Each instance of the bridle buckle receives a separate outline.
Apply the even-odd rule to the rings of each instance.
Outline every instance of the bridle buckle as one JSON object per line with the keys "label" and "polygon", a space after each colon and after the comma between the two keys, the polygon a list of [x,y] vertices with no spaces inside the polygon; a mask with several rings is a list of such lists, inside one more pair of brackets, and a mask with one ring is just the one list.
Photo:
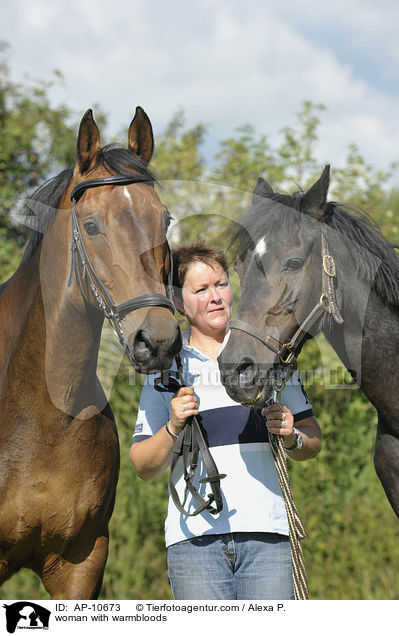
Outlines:
{"label": "bridle buckle", "polygon": [[285,344],[282,348],[278,355],[280,360],[282,364],[290,366],[296,359],[295,351],[288,345],[290,344]]}
{"label": "bridle buckle", "polygon": [[334,258],[329,254],[324,253],[326,254],[323,254],[323,269],[326,275],[330,277],[335,277],[336,275],[336,270]]}

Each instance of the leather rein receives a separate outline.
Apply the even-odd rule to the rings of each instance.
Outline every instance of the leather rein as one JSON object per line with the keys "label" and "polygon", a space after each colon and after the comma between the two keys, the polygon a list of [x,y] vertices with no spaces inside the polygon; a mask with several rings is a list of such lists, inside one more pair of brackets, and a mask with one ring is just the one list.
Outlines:
{"label": "leather rein", "polygon": [[169,249],[170,269],[167,285],[168,297],[159,293],[150,293],[133,298],[118,305],[114,302],[96,272],[87,253],[82,237],[78,219],[75,208],[76,204],[87,189],[109,185],[126,185],[134,183],[147,183],[150,187],[154,185],[152,178],[137,174],[132,174],[128,176],[113,176],[88,180],[82,182],[76,185],[71,192],[72,208],[72,233],[71,256],[71,267],[68,282],[68,287],[72,283],[74,272],[82,295],[85,301],[89,302],[83,287],[83,280],[87,280],[88,285],[95,301],[101,311],[108,320],[114,333],[125,350],[132,365],[133,359],[123,335],[121,322],[125,316],[131,312],[144,307],[166,307],[173,315],[175,311],[171,298],[172,276],[172,261]]}
{"label": "leather rein", "polygon": [[[223,500],[219,481],[227,476],[220,474],[203,435],[201,428],[196,417],[192,416],[187,419],[184,427],[178,436],[173,447],[169,478],[169,489],[172,500],[179,511],[186,516],[196,516],[205,510],[214,515],[218,514],[223,508]],[[154,386],[157,391],[164,392],[175,392],[186,385],[183,380],[181,359],[179,354],[176,358],[177,371],[167,371],[167,381],[163,375],[155,379]],[[209,483],[212,491],[206,500],[199,492],[193,484],[193,479],[197,469],[200,453],[207,476],[200,479],[199,484]],[[184,502],[180,501],[173,479],[173,473],[179,458],[182,457],[185,486]],[[192,513],[185,509],[184,504],[188,491],[199,505]]]}
{"label": "leather rein", "polygon": [[335,288],[336,270],[334,258],[330,254],[326,237],[322,228],[321,232],[322,250],[322,293],[319,301],[296,331],[288,342],[282,343],[275,338],[269,335],[265,335],[261,330],[256,327],[238,319],[233,319],[230,323],[230,328],[241,331],[257,339],[279,357],[280,362],[285,366],[296,366],[296,360],[297,352],[308,334],[310,329],[318,322],[320,318],[328,314],[332,316],[336,323],[342,325],[344,321],[339,310],[336,299]]}

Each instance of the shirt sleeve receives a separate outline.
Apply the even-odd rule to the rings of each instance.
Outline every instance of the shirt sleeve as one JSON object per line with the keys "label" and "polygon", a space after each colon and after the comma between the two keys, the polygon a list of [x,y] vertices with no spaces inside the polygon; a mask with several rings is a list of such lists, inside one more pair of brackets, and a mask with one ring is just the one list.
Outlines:
{"label": "shirt sleeve", "polygon": [[298,371],[296,370],[289,379],[281,394],[281,403],[289,408],[294,417],[294,422],[296,423],[306,418],[314,415],[312,407]]}
{"label": "shirt sleeve", "polygon": [[132,439],[133,443],[141,441],[154,435],[157,431],[161,429],[170,418],[170,402],[174,393],[166,392],[159,392],[154,387],[154,382],[156,375],[147,375],[143,386],[140,398],[136,424]]}

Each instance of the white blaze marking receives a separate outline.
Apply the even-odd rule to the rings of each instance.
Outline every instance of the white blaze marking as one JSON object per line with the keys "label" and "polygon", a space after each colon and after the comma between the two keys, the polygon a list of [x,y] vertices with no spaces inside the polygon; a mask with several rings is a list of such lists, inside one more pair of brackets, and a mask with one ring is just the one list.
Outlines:
{"label": "white blaze marking", "polygon": [[267,248],[266,241],[264,237],[262,237],[258,242],[255,248],[255,253],[260,257],[262,257],[266,252]]}
{"label": "white blaze marking", "polygon": [[132,201],[131,196],[126,187],[127,186],[125,186],[123,191],[125,196],[129,201],[130,205],[132,205]]}

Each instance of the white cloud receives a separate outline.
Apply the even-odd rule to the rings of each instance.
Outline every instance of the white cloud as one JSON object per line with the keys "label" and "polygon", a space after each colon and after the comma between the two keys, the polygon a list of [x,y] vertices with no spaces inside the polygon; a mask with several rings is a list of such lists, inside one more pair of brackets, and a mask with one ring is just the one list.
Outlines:
{"label": "white cloud", "polygon": [[399,9],[395,1],[383,0],[377,4],[371,0],[337,0],[333,3],[321,3],[315,0],[288,2],[251,0],[245,4],[236,0],[203,0],[199,3],[186,3],[181,0],[171,0],[167,3],[144,0],[120,0],[117,7],[109,0],[71,0],[67,3],[56,0],[17,0],[1,10],[3,32],[0,37],[12,43],[12,67],[17,72],[29,71],[35,77],[48,78],[53,68],[61,69],[67,85],[54,91],[54,99],[64,101],[81,113],[98,102],[109,115],[111,133],[127,126],[136,105],[141,104],[150,115],[156,132],[164,126],[179,107],[184,107],[190,122],[203,121],[212,127],[207,149],[215,151],[217,140],[232,133],[237,126],[250,121],[259,132],[274,136],[282,126],[293,123],[295,114],[305,98],[328,106],[320,131],[320,162],[344,160],[349,142],[355,142],[371,164],[384,168],[399,155],[399,131],[396,127],[399,89],[392,82],[398,75],[399,46],[396,31],[399,20]]}

